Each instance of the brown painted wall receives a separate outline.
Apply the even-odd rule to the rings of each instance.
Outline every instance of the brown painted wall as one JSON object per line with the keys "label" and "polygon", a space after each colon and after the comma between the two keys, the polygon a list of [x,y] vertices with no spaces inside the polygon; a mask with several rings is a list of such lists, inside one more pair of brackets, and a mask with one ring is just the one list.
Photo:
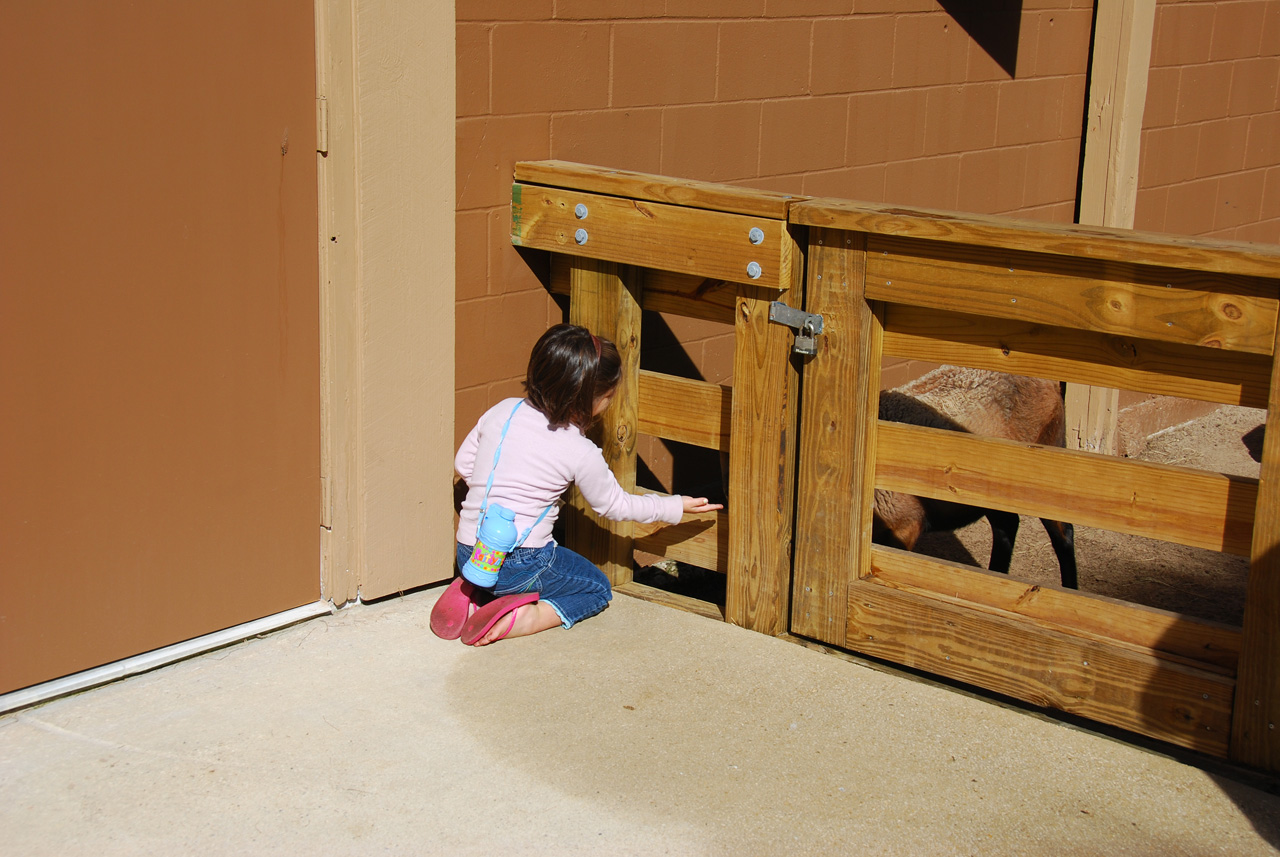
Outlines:
{"label": "brown painted wall", "polygon": [[1216,2],[1160,1],[1157,6],[1151,68],[1143,124],[1139,195],[1135,225],[1138,229],[1251,241],[1280,242],[1280,0],[1220,0]]}
{"label": "brown painted wall", "polygon": [[[458,0],[457,404],[456,430],[459,440],[489,403],[518,391],[529,349],[538,335],[563,312],[545,293],[539,259],[529,263],[509,246],[509,186],[515,161],[549,157],[768,189],[1064,221],[1073,219],[1093,4],[1079,0],[1041,0],[985,6],[1000,26],[975,38],[942,8],[974,5],[914,0],[535,0],[516,4],[497,0]],[[657,332],[683,345],[669,361],[685,363],[706,380],[725,382],[731,369],[729,331],[713,324],[663,318]],[[998,11],[1021,5],[1020,15]]]}
{"label": "brown painted wall", "polygon": [[150,2],[0,4],[0,199],[0,404],[0,693],[101,664],[319,599],[319,400],[313,3],[309,0],[191,4]]}

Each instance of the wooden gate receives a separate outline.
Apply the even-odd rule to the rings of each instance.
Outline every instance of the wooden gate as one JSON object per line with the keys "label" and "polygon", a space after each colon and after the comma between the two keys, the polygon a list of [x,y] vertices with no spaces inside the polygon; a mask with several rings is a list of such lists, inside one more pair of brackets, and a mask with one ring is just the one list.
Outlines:
{"label": "wooden gate", "polygon": [[[1280,745],[1274,725],[1280,716],[1277,553],[1280,450],[1275,363],[1280,249],[811,199],[792,206],[790,220],[810,227],[806,308],[825,317],[820,353],[804,368],[792,632],[1273,771],[1280,766]],[[877,412],[881,356],[903,357],[1229,404],[1270,407],[1261,481],[881,422]],[[1243,632],[1189,617],[1018,580],[871,544],[873,491],[876,487],[947,499],[1252,557]]]}

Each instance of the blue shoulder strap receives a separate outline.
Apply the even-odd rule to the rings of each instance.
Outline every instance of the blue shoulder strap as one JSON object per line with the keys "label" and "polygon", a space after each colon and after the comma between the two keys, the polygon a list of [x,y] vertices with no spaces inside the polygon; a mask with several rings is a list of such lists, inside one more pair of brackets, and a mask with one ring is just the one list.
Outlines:
{"label": "blue shoulder strap", "polygon": [[[524,402],[524,399],[520,399],[512,410],[504,424],[494,456],[492,468],[488,477],[484,497],[480,511],[480,519],[482,520],[488,508],[488,498],[493,482],[503,443],[516,412]],[[535,527],[541,523],[554,505],[554,503],[546,508],[539,516],[519,537],[516,543],[517,547],[521,546]]]}

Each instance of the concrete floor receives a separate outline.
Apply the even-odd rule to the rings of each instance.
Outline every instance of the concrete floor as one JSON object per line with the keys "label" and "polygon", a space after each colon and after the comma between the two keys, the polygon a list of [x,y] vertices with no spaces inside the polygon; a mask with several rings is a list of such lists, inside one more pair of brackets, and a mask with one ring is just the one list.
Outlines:
{"label": "concrete floor", "polygon": [[434,638],[427,625],[438,588],[373,605],[360,606],[107,686],[0,717],[0,853],[8,855],[346,854],[671,855],[1259,855],[1280,853],[1280,798],[1227,776],[1094,733],[622,595],[605,613],[574,628],[476,649]]}

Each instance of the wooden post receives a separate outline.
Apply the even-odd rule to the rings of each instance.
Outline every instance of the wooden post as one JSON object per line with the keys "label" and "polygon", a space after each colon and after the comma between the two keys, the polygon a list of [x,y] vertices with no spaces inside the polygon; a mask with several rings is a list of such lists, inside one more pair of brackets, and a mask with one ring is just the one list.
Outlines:
{"label": "wooden post", "polygon": [[1146,95],[1154,26],[1155,0],[1098,0],[1095,20],[1079,219],[1082,224],[1132,228],[1136,203],[1141,131]]}
{"label": "wooden post", "polygon": [[[781,293],[742,285],[737,302],[735,320],[735,346],[729,486],[729,555],[725,618],[730,623],[775,636],[787,632],[790,597],[796,443],[798,374],[791,358],[794,336],[789,328],[769,321],[769,306],[775,299],[792,306],[800,304],[802,265],[796,263],[788,271],[792,287]],[[792,261],[799,258],[798,247],[788,233],[783,238],[791,244]]]}
{"label": "wooden post", "polygon": [[815,228],[811,230],[807,311],[823,315],[824,327],[818,354],[806,367],[799,469],[804,492],[798,499],[792,632],[834,645],[846,644],[850,581],[869,572],[874,464],[873,460],[880,372],[880,324],[865,298],[866,234]]}
{"label": "wooden post", "polygon": [[1066,416],[1066,448],[1116,455],[1118,451],[1118,390],[1069,382],[1066,388],[1065,402]]}
{"label": "wooden post", "polygon": [[[1155,0],[1097,0],[1079,211],[1080,224],[1133,228],[1136,205],[1140,142],[1154,26]],[[1066,398],[1067,447],[1111,454],[1117,453],[1118,390],[1069,383]]]}
{"label": "wooden post", "polygon": [[[1280,770],[1280,361],[1274,352],[1259,486],[1254,520],[1251,563],[1247,584],[1246,601],[1229,752],[1233,760],[1274,772]],[[1280,349],[1280,332],[1278,328],[1276,347]]]}
{"label": "wooden post", "polygon": [[[622,376],[612,404],[596,428],[595,441],[600,444],[606,460],[624,490],[633,491],[635,487],[637,463],[636,448],[641,320],[640,303],[643,273],[640,269],[592,259],[572,257],[568,260],[570,287],[570,321],[614,342],[622,359]],[[576,488],[573,502],[577,513],[566,516],[567,545],[597,564],[615,586],[630,582],[633,574],[632,523],[604,520],[591,515]]]}

